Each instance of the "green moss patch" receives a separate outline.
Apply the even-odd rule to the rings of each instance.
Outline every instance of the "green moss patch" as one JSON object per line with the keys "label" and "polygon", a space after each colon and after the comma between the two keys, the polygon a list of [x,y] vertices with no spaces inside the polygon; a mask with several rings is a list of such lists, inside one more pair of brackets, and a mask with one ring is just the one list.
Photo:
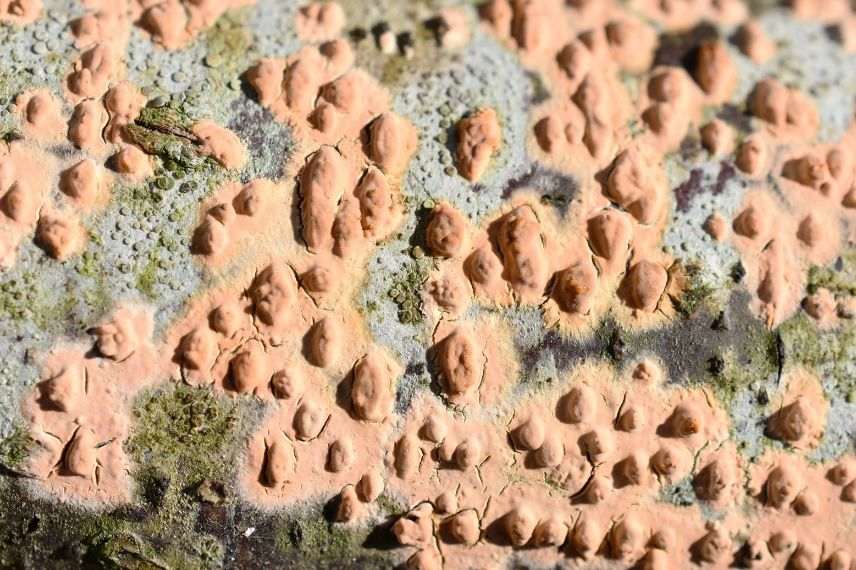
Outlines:
{"label": "green moss patch", "polygon": [[[373,546],[374,525],[354,526],[331,522],[330,506],[316,505],[286,515],[278,522],[276,542],[282,553],[286,558],[300,563],[300,567],[327,568],[339,568],[348,567],[370,569],[390,568],[395,565],[386,549],[392,545],[388,542]],[[395,504],[396,511],[400,512],[400,505]]]}
{"label": "green moss patch", "polygon": [[825,288],[838,295],[856,295],[856,248],[850,248],[842,255],[839,263],[832,267],[826,266],[812,266],[809,271],[807,288],[809,293],[814,293],[820,288]]}
{"label": "green moss patch", "polygon": [[124,446],[138,468],[133,473],[146,516],[140,519],[126,520],[99,530],[86,538],[85,561],[95,567],[116,568],[140,568],[199,569],[221,567],[225,549],[220,541],[199,529],[200,505],[196,488],[207,481],[225,481],[233,479],[239,460],[239,444],[247,436],[239,428],[243,423],[241,401],[216,396],[209,387],[196,388],[178,384],[169,384],[141,394],[134,405],[132,435]]}
{"label": "green moss patch", "polygon": [[33,442],[26,427],[20,424],[15,426],[9,435],[0,440],[0,467],[4,467],[11,470],[15,470],[22,465],[30,452]]}
{"label": "green moss patch", "polygon": [[827,387],[831,387],[838,396],[850,401],[856,401],[856,378],[851,375],[848,369],[856,359],[856,324],[848,322],[835,329],[829,330],[820,330],[810,318],[801,312],[780,326],[779,331],[785,355],[785,361],[788,368],[798,366],[807,368],[814,371],[823,378]]}
{"label": "green moss patch", "polygon": [[134,426],[133,435],[126,445],[127,450],[139,465],[156,465],[159,471],[176,475],[190,483],[196,483],[207,478],[221,478],[230,475],[236,445],[239,439],[238,427],[240,412],[238,404],[235,400],[217,396],[209,387],[192,387],[181,384],[172,384],[144,394],[139,398],[133,412]]}

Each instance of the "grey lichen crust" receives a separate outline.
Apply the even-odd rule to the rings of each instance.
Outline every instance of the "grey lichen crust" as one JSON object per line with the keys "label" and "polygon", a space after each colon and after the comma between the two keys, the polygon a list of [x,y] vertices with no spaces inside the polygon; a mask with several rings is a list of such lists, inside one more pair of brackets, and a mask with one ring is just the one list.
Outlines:
{"label": "grey lichen crust", "polygon": [[[128,52],[128,76],[151,100],[138,127],[139,142],[158,156],[155,176],[142,183],[116,186],[108,207],[85,221],[89,237],[85,252],[64,262],[49,261],[33,243],[23,242],[14,267],[0,274],[0,567],[217,568],[386,568],[400,561],[383,526],[402,508],[393,497],[382,497],[372,526],[342,529],[328,522],[326,497],[282,513],[258,512],[235,496],[234,477],[246,435],[259,423],[261,411],[250,399],[231,399],[200,389],[168,384],[140,395],[135,405],[131,438],[124,444],[136,465],[137,498],[131,506],[99,511],[54,503],[34,496],[20,467],[29,444],[20,415],[20,401],[38,379],[37,358],[59,339],[86,340],[86,331],[120,302],[139,301],[156,307],[156,339],[184,312],[188,299],[214,284],[191,258],[189,243],[199,204],[228,178],[281,177],[294,143],[290,129],[275,120],[251,98],[242,74],[260,57],[290,55],[300,47],[293,25],[297,1],[260,0],[257,5],[231,11],[184,49],[166,52],[134,28]],[[537,165],[527,152],[528,112],[544,88],[505,47],[477,27],[467,48],[450,54],[440,50],[422,23],[448,1],[344,1],[349,30],[368,30],[380,20],[415,37],[413,58],[378,54],[371,35],[356,43],[358,62],[391,89],[394,109],[417,127],[421,139],[403,185],[407,214],[396,236],[375,250],[357,303],[376,342],[387,347],[405,366],[396,397],[399,411],[431,383],[425,347],[432,333],[422,317],[421,289],[434,264],[425,254],[424,221],[432,205],[446,199],[477,225],[520,187],[532,188],[559,209],[575,198],[575,181]],[[539,308],[492,309],[509,322],[524,373],[513,393],[519,396],[555,380],[585,357],[606,358],[622,367],[643,356],[654,356],[667,365],[672,381],[710,386],[729,411],[735,439],[749,459],[778,444],[762,433],[765,408],[784,371],[802,365],[818,373],[830,406],[825,436],[810,458],[820,461],[853,451],[856,440],[856,325],[851,319],[833,331],[821,331],[802,313],[770,332],[749,312],[735,249],[712,241],[701,226],[713,210],[732,218],[746,189],[730,163],[710,160],[691,137],[666,163],[675,206],[665,238],[666,247],[688,271],[690,285],[681,316],[663,329],[633,334],[608,321],[587,341],[571,340],[545,328]],[[784,10],[771,9],[759,21],[780,47],[776,57],[761,67],[738,55],[741,81],[736,98],[742,100],[757,80],[771,73],[813,95],[821,116],[821,140],[836,140],[852,119],[852,93],[856,92],[856,57],[844,54],[818,24],[794,21]],[[45,15],[28,27],[0,27],[0,131],[14,137],[19,125],[12,107],[16,94],[41,85],[61,94],[63,77],[77,56],[66,23],[83,12],[78,3],[45,0]],[[502,126],[503,147],[479,184],[468,184],[452,166],[456,122],[473,107],[493,106]],[[250,161],[240,173],[231,173],[162,134],[158,120],[179,128],[183,119],[210,118],[232,129],[247,144]],[[809,286],[852,288],[856,282],[856,253],[851,246],[834,265],[811,272]],[[694,498],[680,483],[663,491],[662,499],[679,505]]]}

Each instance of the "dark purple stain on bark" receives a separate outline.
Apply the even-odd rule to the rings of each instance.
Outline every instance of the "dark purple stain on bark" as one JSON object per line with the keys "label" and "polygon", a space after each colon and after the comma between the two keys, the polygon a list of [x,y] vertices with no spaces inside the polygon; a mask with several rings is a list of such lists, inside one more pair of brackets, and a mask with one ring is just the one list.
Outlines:
{"label": "dark purple stain on bark", "polygon": [[720,171],[717,177],[717,180],[711,192],[715,195],[720,194],[724,189],[728,181],[735,177],[736,173],[735,167],[730,163],[724,161],[720,163]]}
{"label": "dark purple stain on bark", "polygon": [[701,169],[693,169],[690,173],[688,180],[675,188],[674,192],[676,200],[676,204],[678,212],[684,212],[688,210],[692,199],[695,195],[702,192],[702,187],[703,173]]}
{"label": "dark purple stain on bark", "polygon": [[694,197],[707,191],[714,195],[717,195],[723,192],[728,181],[735,177],[736,171],[733,165],[727,162],[720,162],[720,170],[713,185],[708,184],[704,184],[703,170],[697,168],[690,171],[688,180],[675,188],[674,192],[676,200],[676,207],[678,212],[685,212],[689,209]]}

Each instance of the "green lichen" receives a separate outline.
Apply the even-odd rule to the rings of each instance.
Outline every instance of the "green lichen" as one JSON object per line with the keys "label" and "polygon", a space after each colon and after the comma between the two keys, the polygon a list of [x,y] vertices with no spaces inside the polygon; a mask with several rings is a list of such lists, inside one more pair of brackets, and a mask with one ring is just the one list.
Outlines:
{"label": "green lichen", "polygon": [[375,504],[380,511],[386,515],[396,515],[405,511],[406,507],[403,503],[393,496],[388,493],[383,493],[375,500]]}
{"label": "green lichen", "polygon": [[228,476],[232,467],[232,455],[238,439],[238,422],[241,414],[236,401],[215,395],[208,387],[192,387],[181,384],[171,384],[141,395],[134,408],[134,434],[125,447],[138,465],[157,465],[157,469],[163,473],[179,475],[189,483],[194,484],[206,479],[222,478]]}
{"label": "green lichen", "polygon": [[126,513],[99,514],[52,501],[33,498],[18,483],[17,479],[0,477],[0,568],[75,568],[88,567],[93,568],[118,567],[94,563],[93,559],[87,560],[87,556],[98,537],[117,532],[126,522],[122,520]]}
{"label": "green lichen", "polygon": [[80,290],[76,293],[89,310],[90,317],[97,319],[107,313],[113,305],[113,300],[106,276],[106,272],[103,266],[103,257],[99,251],[86,251],[82,257],[77,270],[81,277],[78,283]]}
{"label": "green lichen", "polygon": [[37,281],[35,274],[32,272],[24,272],[20,276],[12,278],[0,283],[0,318],[4,318],[17,322],[23,321],[29,314],[29,309],[32,305],[35,295],[35,288]]}
{"label": "green lichen", "polygon": [[221,92],[230,87],[235,91],[235,78],[240,76],[258,56],[252,40],[252,35],[247,23],[251,13],[249,9],[244,8],[227,12],[217,23],[204,34],[203,39],[207,49],[207,53],[204,62],[209,69],[207,82],[212,90]]}
{"label": "green lichen", "polygon": [[856,324],[848,322],[833,330],[820,330],[813,320],[801,313],[780,325],[779,332],[782,342],[787,368],[804,367],[815,372],[824,379],[825,385],[840,397],[849,401],[856,399],[856,378],[852,374],[852,363],[856,361]]}
{"label": "green lichen", "polygon": [[405,324],[417,324],[423,320],[423,313],[422,290],[427,279],[431,261],[425,258],[410,260],[393,281],[388,291],[388,295],[396,304],[398,308],[398,320]]}
{"label": "green lichen", "polygon": [[155,300],[157,296],[155,288],[158,282],[158,266],[160,259],[158,252],[155,248],[150,253],[145,263],[137,274],[136,279],[136,288],[150,300]]}
{"label": "green lichen", "polygon": [[98,567],[107,568],[144,570],[153,569],[165,569],[170,568],[161,558],[155,547],[147,543],[136,534],[128,532],[119,532],[95,536],[84,558],[86,562]]}
{"label": "green lichen", "polygon": [[157,568],[191,570],[220,567],[223,555],[223,545],[211,535],[197,531],[195,527],[199,513],[198,504],[188,492],[174,483],[170,483],[152,516],[139,525],[128,525],[119,532],[105,533],[96,543],[95,553],[102,561],[107,561],[119,568]]}
{"label": "green lichen", "polygon": [[4,467],[8,469],[14,470],[21,466],[29,454],[32,447],[33,443],[28,430],[25,426],[19,424],[14,427],[9,435],[0,440],[0,467]]}
{"label": "green lichen", "polygon": [[[145,219],[163,215],[162,211],[166,206],[170,207],[175,198],[174,193],[181,191],[177,179],[164,169],[158,168],[155,173],[157,177],[146,182],[116,186],[113,191],[114,204],[120,208],[124,208],[123,214],[127,215],[132,219]],[[218,168],[209,172],[199,179],[205,187],[206,191],[212,190],[220,185],[225,178],[225,172]],[[186,217],[189,204],[185,204],[180,209],[172,210],[168,216],[172,222]],[[156,182],[161,179],[166,179],[171,182],[165,187]],[[200,183],[192,181],[193,187],[198,187]]]}
{"label": "green lichen", "polygon": [[132,436],[124,445],[137,467],[134,473],[140,495],[157,509],[136,531],[138,535],[147,537],[142,545],[136,540],[128,540],[125,534],[112,534],[100,543],[99,551],[112,560],[130,558],[170,568],[206,568],[218,565],[223,553],[222,545],[212,537],[195,529],[199,506],[193,490],[205,481],[232,479],[238,462],[239,443],[245,435],[240,428],[242,418],[241,405],[236,401],[215,395],[210,388],[171,384],[145,393],[138,397],[133,410],[134,425]]}
{"label": "green lichen", "polygon": [[131,141],[149,154],[159,157],[166,166],[176,165],[170,171],[180,170],[182,174],[192,173],[205,174],[223,169],[213,158],[201,153],[199,149],[201,142],[192,130],[196,120],[180,107],[170,104],[159,107],[144,107],[133,124],[126,126],[125,130]]}
{"label": "green lichen", "polygon": [[168,133],[148,129],[139,125],[127,125],[126,131],[131,141],[142,149],[148,154],[160,157],[163,161],[173,161],[189,171],[198,171],[202,169],[219,167],[215,160],[199,153],[197,146],[190,140]]}
{"label": "green lichen", "polygon": [[825,288],[837,295],[856,295],[856,248],[849,248],[841,257],[837,267],[821,266],[813,266],[809,269],[807,288],[809,293],[814,293],[820,288]]}
{"label": "green lichen", "polygon": [[90,320],[99,318],[109,311],[113,304],[113,300],[106,276],[107,272],[104,266],[104,257],[101,249],[103,245],[100,235],[90,230],[87,250],[83,251],[76,261],[75,270],[80,279],[75,280],[73,295],[82,301],[88,310],[88,315]]}
{"label": "green lichen", "polygon": [[195,121],[187,112],[178,106],[170,105],[165,105],[161,106],[148,106],[142,109],[135,123],[140,126],[155,131],[174,134],[183,138],[195,138],[191,131]]}
{"label": "green lichen", "polygon": [[78,315],[75,311],[79,300],[77,293],[78,285],[72,280],[67,280],[59,288],[37,278],[38,272],[27,270],[0,283],[0,321],[7,320],[16,323],[29,322],[42,331],[58,335],[70,328],[79,328]]}
{"label": "green lichen", "polygon": [[102,273],[102,267],[100,263],[101,257],[100,251],[88,249],[82,253],[78,261],[76,269],[81,276],[88,277],[95,277]]}
{"label": "green lichen", "polygon": [[[7,473],[0,474],[0,568],[88,568],[198,570],[222,567],[224,546],[215,538],[197,530],[200,509],[180,480],[166,481],[157,497],[149,488],[142,498],[142,503],[97,512],[69,504],[34,497],[26,491],[13,471],[13,478]],[[10,442],[16,456],[22,457],[25,434],[18,432],[2,443]]]}
{"label": "green lichen", "polygon": [[[40,330],[54,334],[62,334],[69,326],[77,330],[81,329],[82,325],[74,311],[78,303],[78,298],[74,293],[72,288],[57,290],[48,290],[43,286],[39,286],[32,308],[31,320]],[[61,296],[57,299],[58,292]]]}
{"label": "green lichen", "polygon": [[114,188],[113,195],[115,204],[120,207],[126,207],[130,215],[136,218],[149,215],[154,215],[161,206],[163,199],[163,195],[158,191],[144,184],[136,184],[132,185],[121,185]]}
{"label": "green lichen", "polygon": [[[560,474],[552,472],[549,473],[544,473],[543,478],[543,484],[548,489],[551,494],[558,494],[561,496],[565,496],[569,494],[565,486],[567,483]],[[523,482],[523,478],[521,476],[518,481]]]}
{"label": "green lichen", "polygon": [[198,159],[195,155],[195,148],[190,140],[184,139],[174,134],[150,129],[138,124],[126,125],[126,131],[131,141],[149,154],[176,161],[186,166],[193,166]]}
{"label": "green lichen", "polygon": [[97,512],[55,501],[38,499],[30,495],[14,479],[0,478],[0,568],[69,568],[201,570],[220,567],[222,563],[222,546],[212,537],[195,531],[191,528],[196,518],[193,512],[188,511],[182,527],[161,528],[159,533],[153,530],[164,522],[159,517],[139,516],[139,507],[120,508]]}

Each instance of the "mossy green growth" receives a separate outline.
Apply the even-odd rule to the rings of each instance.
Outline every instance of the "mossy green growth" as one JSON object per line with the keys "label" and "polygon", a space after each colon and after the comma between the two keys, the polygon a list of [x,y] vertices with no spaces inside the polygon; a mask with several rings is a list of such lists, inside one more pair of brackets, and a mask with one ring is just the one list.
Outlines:
{"label": "mossy green growth", "polygon": [[712,387],[719,401],[728,408],[738,392],[756,382],[767,380],[778,371],[778,350],[776,334],[760,327],[756,330],[751,331],[743,343],[727,348],[721,356],[721,371],[711,371],[711,377],[706,383]]}
{"label": "mossy green growth", "polygon": [[210,388],[170,383],[165,386],[142,394],[138,398],[133,411],[134,427],[132,436],[126,445],[126,449],[138,465],[155,465],[164,473],[177,475],[192,484],[208,478],[216,479],[230,476],[233,464],[233,454],[239,440],[239,422],[241,414],[237,401],[216,395]]}
{"label": "mossy green growth", "polygon": [[194,170],[209,166],[215,166],[216,162],[199,153],[197,148],[190,139],[186,139],[169,132],[163,132],[147,128],[138,124],[126,125],[126,131],[131,141],[150,155],[155,155],[165,160],[172,160],[188,170]]}
{"label": "mossy green growth", "polygon": [[158,281],[158,265],[160,258],[157,249],[153,249],[149,254],[148,258],[143,266],[138,272],[136,278],[136,287],[144,296],[150,300],[155,300],[157,297],[155,287]]}
{"label": "mossy green growth", "polygon": [[149,154],[158,156],[166,163],[178,165],[184,172],[194,172],[202,170],[216,170],[222,168],[215,160],[199,152],[198,146],[201,141],[191,130],[196,121],[180,108],[173,105],[165,105],[161,107],[144,107],[134,123],[126,126],[126,131],[132,142]]}
{"label": "mossy green growth", "polygon": [[0,466],[4,467],[11,470],[17,470],[23,463],[29,454],[33,444],[29,432],[25,426],[18,424],[12,429],[11,433],[4,438],[0,440]]}
{"label": "mossy green growth", "polygon": [[741,325],[745,328],[739,336],[739,341],[731,344],[723,349],[715,366],[711,362],[707,377],[703,379],[702,386],[709,386],[723,406],[728,409],[738,393],[755,382],[763,382],[770,379],[779,369],[779,347],[775,332],[769,330],[758,321],[753,320]]}
{"label": "mossy green growth", "polygon": [[200,557],[195,552],[214,540],[198,533],[192,536],[197,545],[194,549],[178,551],[169,544],[152,539],[144,528],[151,523],[146,520],[140,521],[124,509],[96,512],[54,501],[37,499],[31,496],[14,479],[0,478],[0,568],[40,568],[178,569],[218,568],[220,561]]}
{"label": "mossy green growth", "polygon": [[847,322],[832,330],[820,330],[814,321],[802,312],[783,323],[779,328],[787,368],[804,367],[815,372],[822,378],[827,389],[832,388],[838,396],[849,401],[856,401],[856,378],[851,373],[849,368],[856,359],[856,323]]}
{"label": "mossy green growth", "polygon": [[102,270],[100,262],[101,255],[99,251],[90,249],[88,249],[81,254],[76,267],[76,271],[82,276],[91,278],[101,274]]}
{"label": "mossy green growth", "polygon": [[[200,508],[192,489],[194,483],[204,477],[228,478],[238,461],[237,442],[244,441],[246,434],[238,433],[240,403],[216,397],[210,389],[171,385],[147,392],[140,397],[134,411],[135,422],[132,436],[126,447],[137,465],[147,465],[133,474],[141,490],[142,504],[99,512],[32,497],[12,478],[0,476],[0,568],[82,568],[198,570],[223,567],[224,547],[216,538],[199,530]],[[22,459],[26,453],[26,431],[18,430],[0,444],[0,455],[11,464]]]}
{"label": "mossy green growth", "polygon": [[134,218],[138,218],[154,214],[163,200],[163,196],[153,189],[151,189],[145,184],[134,184],[132,185],[117,185],[113,191],[113,198],[116,205],[122,207],[126,207]]}
{"label": "mossy green growth", "polygon": [[856,295],[856,248],[851,247],[840,257],[841,261],[838,269],[827,266],[813,266],[809,269],[807,288],[808,292],[813,294],[820,288],[825,288],[838,295]]}
{"label": "mossy green growth", "polygon": [[[166,203],[170,203],[174,193],[178,191],[175,184],[165,190],[161,188],[151,179],[148,183],[139,183],[127,185],[117,185],[113,191],[114,202],[117,206],[126,208],[130,217],[135,218],[151,218],[157,215],[161,215]],[[218,183],[224,179],[222,169],[218,168],[205,175],[204,179],[209,182],[212,187],[216,187]],[[158,173],[162,173],[159,168]]]}
{"label": "mossy green growth", "polygon": [[[73,293],[73,286],[67,285],[70,289],[50,290],[43,286],[39,286],[32,309],[31,320],[40,330],[55,334],[59,334],[65,331],[69,326],[77,330],[81,329],[82,324],[74,312],[78,302],[77,296]],[[60,296],[56,297],[59,292]]]}
{"label": "mossy green growth", "polygon": [[92,286],[84,290],[81,297],[91,312],[92,320],[98,320],[104,315],[108,313],[114,302],[107,282],[103,275],[101,275],[95,278]]}
{"label": "mossy green growth", "polygon": [[408,509],[403,503],[393,496],[388,493],[384,492],[375,500],[375,504],[382,513],[389,516],[401,514],[403,512]]}
{"label": "mossy green growth", "polygon": [[51,568],[115,568],[119,566],[106,564],[86,564],[88,554],[99,537],[114,533],[125,525],[120,514],[100,514],[72,507],[55,501],[36,499],[28,494],[16,479],[0,477],[0,568],[44,569]]}
{"label": "mossy green growth", "polygon": [[332,522],[330,513],[326,513],[323,504],[317,504],[285,515],[276,523],[276,543],[285,558],[292,561],[296,567],[315,568],[341,568],[382,569],[394,567],[394,562],[385,550],[370,548],[366,545],[374,525],[351,526]]}
{"label": "mossy green growth", "polygon": [[707,307],[712,313],[717,309],[714,296],[715,288],[702,280],[701,274],[704,270],[702,264],[693,261],[683,264],[676,264],[670,272],[674,276],[680,276],[685,282],[684,288],[680,295],[674,299],[676,309],[685,317],[690,316],[703,307]]}
{"label": "mossy green growth", "polygon": [[222,567],[223,545],[213,537],[194,529],[197,516],[195,506],[186,493],[177,490],[168,492],[153,515],[140,520],[120,510],[108,512],[100,515],[77,512],[67,514],[65,520],[75,520],[75,525],[66,525],[75,530],[81,558],[79,565],[71,567],[148,570],[202,570]]}
{"label": "mossy green growth", "polygon": [[140,494],[157,509],[136,532],[147,539],[142,544],[122,534],[110,535],[100,545],[101,552],[109,554],[112,559],[129,557],[145,558],[148,563],[158,563],[167,568],[206,568],[218,566],[223,554],[223,546],[211,536],[199,532],[195,528],[199,507],[192,490],[205,480],[232,480],[237,464],[240,444],[244,439],[241,404],[237,401],[216,395],[209,387],[192,387],[182,384],[169,384],[139,395],[134,407],[132,435],[124,446],[138,467],[134,475]]}
{"label": "mossy green growth", "polygon": [[107,533],[93,537],[92,543],[84,557],[85,562],[96,567],[135,570],[157,570],[170,568],[161,558],[156,548],[134,533],[121,531],[116,533]]}
{"label": "mossy green growth", "polygon": [[427,279],[431,261],[426,258],[410,260],[395,277],[388,291],[388,295],[396,304],[398,308],[398,320],[405,324],[416,324],[422,321],[424,317],[423,313],[422,290]]}
{"label": "mossy green growth", "polygon": [[68,292],[77,299],[82,300],[85,307],[85,320],[90,323],[99,319],[111,309],[113,304],[112,295],[107,280],[107,273],[104,267],[104,259],[101,247],[102,243],[99,235],[91,231],[88,247],[76,261],[75,270],[79,277],[74,283],[74,288]]}
{"label": "mossy green growth", "polygon": [[176,487],[168,489],[153,515],[140,523],[135,524],[129,521],[118,528],[96,534],[90,540],[91,544],[84,559],[96,567],[106,568],[139,569],[199,570],[221,567],[224,550],[223,546],[215,537],[196,531],[195,526],[198,515],[198,506],[186,492]]}
{"label": "mossy green growth", "polygon": [[170,104],[161,106],[148,106],[141,109],[139,116],[135,119],[135,123],[146,128],[153,130],[172,133],[185,138],[195,138],[190,131],[196,121],[189,114],[179,107]]}

